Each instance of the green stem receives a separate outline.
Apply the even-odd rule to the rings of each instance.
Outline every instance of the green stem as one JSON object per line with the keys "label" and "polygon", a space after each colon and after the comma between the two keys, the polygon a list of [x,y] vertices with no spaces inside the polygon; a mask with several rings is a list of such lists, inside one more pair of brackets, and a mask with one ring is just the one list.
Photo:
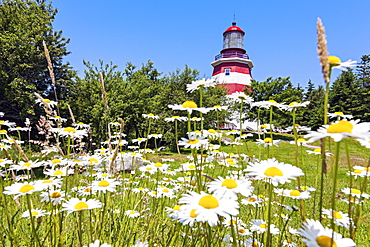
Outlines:
{"label": "green stem", "polygon": [[41,244],[35,228],[34,216],[33,218],[32,213],[31,209],[32,211],[31,200],[29,194],[26,194],[27,203],[29,214],[31,221],[31,227],[34,239],[36,240],[36,246],[41,246]]}
{"label": "green stem", "polygon": [[175,137],[176,145],[178,153],[179,155],[180,153],[180,151],[178,143],[178,127],[177,126],[178,124],[176,119],[174,120],[175,124]]}
{"label": "green stem", "polygon": [[149,118],[148,121],[148,130],[147,134],[146,139],[144,150],[147,148],[148,141],[148,137],[150,133],[151,123],[151,118]]}
{"label": "green stem", "polygon": [[81,227],[82,223],[82,210],[78,212],[78,233],[79,243],[79,247],[80,247],[84,246],[82,244],[83,241],[82,240],[82,225]]}
{"label": "green stem", "polygon": [[[336,150],[335,151],[335,160],[333,174],[333,179],[332,198],[332,204],[331,206],[332,212],[333,215],[335,211],[336,199],[337,180],[338,167],[339,165],[339,152],[340,142],[336,142],[335,145]],[[333,235],[334,233],[335,229],[334,218],[332,215],[331,226],[332,231],[333,229]],[[333,243],[333,236],[332,237],[332,245]]]}
{"label": "green stem", "polygon": [[189,111],[188,114],[188,132],[191,132],[191,124],[190,119],[191,115]]}

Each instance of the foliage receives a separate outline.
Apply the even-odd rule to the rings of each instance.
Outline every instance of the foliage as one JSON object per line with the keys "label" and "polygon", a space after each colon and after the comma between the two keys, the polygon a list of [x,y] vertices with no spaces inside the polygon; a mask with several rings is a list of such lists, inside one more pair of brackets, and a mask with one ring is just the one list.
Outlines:
{"label": "foliage", "polygon": [[316,129],[323,124],[322,119],[323,114],[324,110],[323,108],[324,100],[324,90],[323,86],[319,85],[316,89],[313,83],[309,81],[304,94],[303,101],[310,101],[310,104],[302,109],[301,108],[301,112],[298,123],[303,126],[309,126],[313,129]]}
{"label": "foliage", "polygon": [[[279,103],[284,103],[288,104],[292,102],[298,102],[302,101],[303,91],[299,86],[294,86],[291,81],[289,77],[285,78],[277,77],[279,78],[274,79],[270,77],[265,81],[261,82],[257,81],[252,81],[252,96],[255,101],[263,101],[274,100]],[[275,126],[287,127],[291,123],[291,119],[288,113],[285,113],[281,111],[277,111],[275,114],[274,121]],[[269,115],[268,111],[262,111],[261,116],[261,123],[269,123]],[[256,114],[256,109],[252,109],[251,114],[251,119],[255,118]]]}
{"label": "foliage", "polygon": [[[89,62],[84,62],[86,68],[85,73],[83,78],[78,78],[76,82],[71,89],[69,103],[74,110],[77,120],[91,124],[93,128],[93,134],[98,140],[103,141],[107,138],[106,134],[107,123],[117,121],[118,116],[125,121],[125,132],[129,137],[129,139],[142,137],[146,137],[148,124],[148,120],[143,118],[142,114],[152,114],[160,116],[161,120],[155,120],[151,127],[152,133],[165,133],[164,139],[168,142],[172,142],[173,138],[173,123],[165,123],[162,119],[176,115],[180,115],[185,113],[174,113],[168,107],[169,104],[181,104],[187,100],[193,100],[199,103],[199,96],[198,92],[192,93],[187,93],[186,89],[186,85],[197,79],[199,72],[186,66],[183,71],[177,70],[169,75],[161,77],[161,73],[154,67],[153,63],[149,61],[138,69],[129,62],[123,72],[118,71],[117,67],[111,63],[104,65],[104,61],[100,61],[99,67],[95,66]],[[219,87],[204,90],[203,102],[203,106],[208,107],[218,104],[221,98],[225,93],[224,89]],[[100,71],[103,75],[108,102],[109,109],[105,112],[103,101],[101,95],[101,85],[99,79]],[[204,122],[208,128],[212,124],[210,120]],[[207,119],[212,119],[213,114],[211,113]]]}
{"label": "foliage", "polygon": [[58,98],[63,100],[68,90],[68,86],[74,73],[67,63],[63,63],[63,58],[69,54],[66,46],[69,42],[69,39],[64,38],[61,31],[54,31],[52,24],[57,12],[52,6],[44,1],[18,0],[5,0],[0,2],[0,83],[0,109],[6,113],[7,118],[18,122],[26,117],[36,117],[40,111],[35,105],[35,101],[34,92],[41,94],[45,97],[53,99],[55,98],[42,43],[44,41],[48,47],[53,67],[58,90],[57,92]]}
{"label": "foliage", "polygon": [[352,114],[355,119],[361,119],[361,117],[370,113],[366,112],[368,106],[363,104],[363,94],[365,88],[361,86],[361,81],[357,79],[356,75],[354,74],[352,70],[347,71],[343,71],[340,75],[334,82],[331,86],[329,96],[330,112],[342,112],[345,114]]}

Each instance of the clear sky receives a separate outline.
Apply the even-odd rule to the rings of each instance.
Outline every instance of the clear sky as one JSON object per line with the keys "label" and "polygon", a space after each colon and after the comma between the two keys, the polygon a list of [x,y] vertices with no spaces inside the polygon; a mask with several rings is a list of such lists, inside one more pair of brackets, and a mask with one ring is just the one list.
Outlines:
{"label": "clear sky", "polygon": [[[350,59],[359,61],[362,55],[370,54],[370,0],[282,0],[278,1],[256,0],[235,0],[231,1],[211,0],[135,0],[54,0],[52,5],[59,10],[54,25],[55,30],[63,30],[63,36],[71,39],[68,49],[73,53],[65,58],[82,76],[84,68],[83,60],[98,64],[98,59],[118,65],[120,70],[124,70],[126,63],[130,62],[138,67],[150,60],[158,70],[165,75],[178,69],[183,70],[186,64],[193,69],[200,71],[200,78],[211,78],[213,68],[210,64],[222,48],[222,34],[234,20],[234,13],[237,25],[245,31],[245,48],[254,64],[252,75],[255,80],[263,81],[270,77],[290,77],[293,83],[305,86],[309,79],[317,85],[324,84],[316,51],[316,27],[317,17],[321,18],[325,27],[328,42],[329,54],[338,56],[344,61]],[[338,76],[339,72],[332,75]]]}

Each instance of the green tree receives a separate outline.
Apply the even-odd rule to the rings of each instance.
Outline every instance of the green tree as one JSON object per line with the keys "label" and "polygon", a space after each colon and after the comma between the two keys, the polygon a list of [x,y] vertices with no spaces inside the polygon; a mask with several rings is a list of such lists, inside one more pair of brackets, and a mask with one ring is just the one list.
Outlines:
{"label": "green tree", "polygon": [[361,120],[364,121],[369,122],[370,120],[370,55],[363,55],[356,69],[356,74],[360,83],[360,85],[362,89],[362,102],[364,106],[363,111],[359,114],[362,115]]}
{"label": "green tree", "polygon": [[[279,103],[284,103],[289,104],[292,102],[302,102],[303,94],[303,90],[299,86],[297,87],[292,84],[289,77],[285,78],[278,78],[274,79],[271,77],[265,81],[261,82],[253,80],[252,85],[252,96],[255,101],[263,101],[274,100]],[[291,117],[289,112],[277,110],[274,110],[274,122],[275,126],[287,127],[291,125],[292,121]],[[261,123],[269,123],[269,111],[263,111],[261,115]],[[256,109],[252,109],[250,113],[250,118],[255,120],[256,116]]]}
{"label": "green tree", "polygon": [[347,71],[343,71],[337,79],[335,80],[330,89],[329,96],[330,112],[342,112],[345,114],[352,114],[355,119],[361,119],[366,106],[363,103],[363,88],[360,82],[355,75],[352,70]]}
{"label": "green tree", "polygon": [[51,80],[49,74],[43,46],[44,40],[49,50],[57,85],[57,94],[59,99],[64,99],[68,90],[68,86],[74,74],[68,64],[63,62],[63,58],[69,54],[66,46],[70,41],[62,36],[62,32],[53,30],[53,23],[57,10],[43,0],[36,1],[26,0],[2,0],[0,4],[0,110],[5,112],[7,118],[18,122],[26,117],[35,117],[41,110],[35,104],[35,97],[32,93],[36,92],[42,95],[46,98],[55,99]]}
{"label": "green tree", "polygon": [[313,128],[311,129],[316,129],[323,124],[323,117],[324,107],[323,109],[324,101],[324,90],[323,86],[319,85],[316,89],[314,85],[311,81],[309,81],[305,91],[304,93],[303,100],[306,101],[310,101],[310,104],[306,107],[302,109],[299,121],[298,123],[303,126],[307,126]]}
{"label": "green tree", "polygon": [[[78,78],[75,84],[71,89],[70,97],[69,101],[76,117],[76,120],[91,124],[93,131],[93,135],[99,142],[107,139],[107,131],[106,124],[110,121],[116,121],[118,117],[122,118],[125,122],[125,132],[128,136],[128,140],[140,137],[146,137],[147,132],[148,122],[142,115],[151,113],[160,116],[160,120],[154,120],[151,126],[151,133],[165,134],[164,139],[167,142],[173,144],[174,136],[172,131],[174,127],[173,123],[167,123],[162,119],[176,115],[186,116],[186,112],[174,112],[167,106],[171,104],[181,104],[187,100],[193,100],[199,103],[199,92],[188,93],[186,90],[186,85],[197,79],[199,72],[186,66],[183,71],[177,70],[167,76],[162,76],[150,61],[138,68],[129,62],[123,72],[119,71],[112,63],[105,65],[101,60],[98,67],[88,62],[85,62],[86,70],[83,78]],[[221,104],[222,98],[226,93],[223,88],[218,87],[203,90],[203,106],[208,107]],[[104,103],[101,96],[101,87],[99,79],[99,72],[103,75],[109,108],[105,112],[104,107]],[[206,122],[205,128],[212,126],[215,116],[210,113],[205,116]],[[179,127],[181,136],[185,136],[186,132],[186,125]],[[195,113],[193,116],[200,116]]]}

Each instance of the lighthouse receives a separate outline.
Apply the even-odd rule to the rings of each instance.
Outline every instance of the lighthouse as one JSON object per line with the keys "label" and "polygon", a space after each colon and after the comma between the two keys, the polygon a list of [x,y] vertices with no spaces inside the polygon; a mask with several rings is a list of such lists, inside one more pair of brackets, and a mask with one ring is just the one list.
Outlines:
{"label": "lighthouse", "polygon": [[251,80],[252,76],[251,74],[251,70],[253,67],[253,62],[249,58],[244,47],[244,37],[245,33],[240,27],[236,26],[236,22],[233,22],[231,26],[224,31],[223,36],[223,48],[220,53],[216,56],[214,61],[210,64],[215,68],[213,70],[212,79],[218,82],[218,85],[224,85],[228,91],[228,95],[238,91],[250,90]]}

